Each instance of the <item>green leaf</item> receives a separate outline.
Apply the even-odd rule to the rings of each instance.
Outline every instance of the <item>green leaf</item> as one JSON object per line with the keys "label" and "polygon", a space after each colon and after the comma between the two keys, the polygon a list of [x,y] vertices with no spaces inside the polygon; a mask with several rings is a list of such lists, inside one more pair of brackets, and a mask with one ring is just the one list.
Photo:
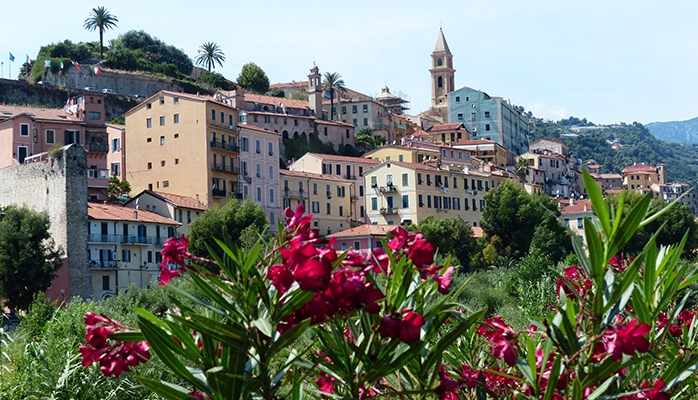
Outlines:
{"label": "green leaf", "polygon": [[126,331],[113,333],[109,336],[110,339],[117,340],[124,342],[137,342],[145,340],[145,338],[141,332],[137,331]]}
{"label": "green leaf", "polygon": [[521,358],[520,358],[516,361],[516,365],[519,370],[520,370],[522,374],[531,385],[532,387],[536,387],[535,384],[535,380],[533,375],[532,368],[525,359]]}
{"label": "green leaf", "polygon": [[582,382],[582,388],[586,388],[597,383],[605,380],[615,373],[620,368],[621,364],[613,361],[611,357],[610,357],[605,360],[599,365],[594,367],[591,372],[586,376],[584,378]]}
{"label": "green leaf", "polygon": [[277,338],[275,342],[269,347],[267,355],[271,357],[281,350],[292,345],[310,326],[310,319],[306,319],[299,323],[293,326],[293,327]]}
{"label": "green leaf", "polygon": [[600,385],[588,396],[586,400],[593,400],[604,394],[610,385],[615,381],[616,377],[617,376],[613,376],[605,381]]}
{"label": "green leaf", "polygon": [[620,250],[636,232],[647,213],[651,199],[652,192],[649,192],[641,198],[639,202],[634,206],[620,225],[617,232],[613,234],[606,252],[608,259],[620,251]]}
{"label": "green leaf", "polygon": [[603,230],[609,234],[612,232],[611,229],[609,213],[604,203],[602,194],[593,177],[585,170],[583,170],[583,181],[594,211],[598,218],[598,219],[602,226]]}
{"label": "green leaf", "polygon": [[551,400],[554,393],[560,376],[561,364],[561,358],[556,356],[549,376],[549,380],[546,386],[546,390],[544,400]]}
{"label": "green leaf", "polygon": [[572,393],[571,400],[582,400],[583,390],[582,392],[582,387],[581,383],[579,379],[575,379],[572,384]]}
{"label": "green leaf", "polygon": [[155,380],[137,375],[136,379],[148,389],[153,392],[167,399],[184,400],[191,400],[196,398],[189,395],[189,390],[177,385],[167,382]]}
{"label": "green leaf", "polygon": [[261,317],[251,322],[253,323],[251,324],[256,327],[262,333],[268,337],[272,338],[274,329],[272,326],[271,322],[267,319],[263,317]]}

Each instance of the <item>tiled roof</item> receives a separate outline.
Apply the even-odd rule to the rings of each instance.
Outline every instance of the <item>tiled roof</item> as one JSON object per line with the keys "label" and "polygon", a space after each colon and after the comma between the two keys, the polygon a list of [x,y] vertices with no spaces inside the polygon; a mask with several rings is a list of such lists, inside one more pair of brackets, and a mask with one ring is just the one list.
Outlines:
{"label": "tiled roof", "polygon": [[285,88],[292,87],[296,88],[307,89],[308,83],[307,81],[297,81],[299,82],[279,83],[272,84],[268,87],[273,88]]}
{"label": "tiled roof", "polygon": [[430,137],[429,133],[421,129],[417,129],[411,136],[416,137]]}
{"label": "tiled roof", "polygon": [[323,160],[332,161],[354,162],[368,164],[372,164],[376,165],[381,163],[380,161],[366,158],[336,155],[315,153],[307,153]]}
{"label": "tiled roof", "polygon": [[485,235],[484,231],[481,227],[477,226],[472,226],[471,228],[473,233],[473,237],[477,238],[484,237]]}
{"label": "tiled roof", "polygon": [[315,119],[315,122],[319,125],[328,125],[354,128],[354,125],[351,124],[338,121],[334,121],[318,119]]}
{"label": "tiled roof", "polygon": [[237,126],[240,127],[238,128],[252,130],[267,133],[274,134],[278,136],[280,133],[269,130],[270,129],[263,128],[248,124],[241,124]]}
{"label": "tiled roof", "polygon": [[146,99],[134,107],[129,110],[124,114],[125,116],[129,115],[138,110],[144,107],[149,103],[163,95],[168,95],[174,97],[190,99],[191,100],[204,102],[207,101],[211,102],[230,108],[234,108],[234,107],[221,101],[215,99],[211,96],[207,95],[192,94],[181,92],[175,92],[166,90],[162,90]]}
{"label": "tiled roof", "polygon": [[29,116],[34,119],[41,120],[54,120],[59,121],[84,122],[74,115],[58,108],[42,108],[26,106],[22,106],[0,105],[0,121],[13,118],[22,114],[34,114]]}
{"label": "tiled roof", "polygon": [[427,130],[431,133],[443,131],[450,131],[455,130],[461,128],[465,129],[463,123],[453,123],[449,124],[444,124],[432,126],[432,127]]}
{"label": "tiled roof", "polygon": [[149,211],[125,207],[120,205],[95,203],[93,202],[88,202],[88,215],[89,219],[98,220],[124,221],[133,222],[139,222],[154,223],[172,225],[180,225],[178,222]]}
{"label": "tiled roof", "polygon": [[647,172],[656,172],[656,168],[657,167],[644,164],[637,164],[625,168],[624,170],[623,168],[623,173],[632,172],[646,171]]}
{"label": "tiled roof", "polygon": [[597,179],[622,179],[622,176],[619,174],[591,174],[592,176],[593,177]]}
{"label": "tiled roof", "polygon": [[369,235],[374,236],[384,236],[392,229],[396,227],[395,225],[381,225],[365,224],[328,235],[327,237],[330,238],[353,237],[358,236],[365,236]]}
{"label": "tiled roof", "polygon": [[531,143],[531,145],[535,145],[536,143],[545,142],[543,141],[553,142],[561,144],[565,144],[564,143],[562,140],[555,138],[543,138]]}
{"label": "tiled roof", "polygon": [[567,205],[561,209],[561,213],[570,213],[577,212],[592,211],[592,205],[590,199],[582,199],[577,201],[572,205]]}
{"label": "tiled roof", "polygon": [[205,211],[207,208],[199,202],[198,202],[193,198],[186,196],[168,193],[162,192],[157,192],[153,191],[152,194],[177,207],[196,209]]}
{"label": "tiled roof", "polygon": [[477,140],[466,140],[455,142],[452,143],[453,146],[462,145],[475,145],[494,144],[498,144],[494,141],[483,139],[479,139]]}
{"label": "tiled roof", "polygon": [[249,93],[244,93],[244,100],[247,102],[253,102],[260,103],[277,105],[282,104],[288,108],[305,109],[309,108],[309,102],[305,100],[301,100],[290,98],[286,98],[271,96],[261,95]]}
{"label": "tiled roof", "polygon": [[414,163],[395,161],[387,161],[384,163],[390,163],[414,169],[430,171],[436,172],[437,171],[450,172],[449,170],[445,169],[441,169],[418,163]]}
{"label": "tiled roof", "polygon": [[280,170],[280,174],[283,176],[289,176],[300,177],[304,178],[326,180],[335,181],[347,183],[352,183],[352,181],[347,180],[337,176],[330,175],[296,171],[286,170]]}

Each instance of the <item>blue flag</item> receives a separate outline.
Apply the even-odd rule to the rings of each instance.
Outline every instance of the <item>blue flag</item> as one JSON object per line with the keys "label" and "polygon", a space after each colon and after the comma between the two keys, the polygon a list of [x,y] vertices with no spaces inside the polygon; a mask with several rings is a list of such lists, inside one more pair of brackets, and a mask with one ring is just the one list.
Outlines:
{"label": "blue flag", "polygon": [[9,53],[9,59],[12,63],[15,59],[15,57],[11,54],[13,53]]}

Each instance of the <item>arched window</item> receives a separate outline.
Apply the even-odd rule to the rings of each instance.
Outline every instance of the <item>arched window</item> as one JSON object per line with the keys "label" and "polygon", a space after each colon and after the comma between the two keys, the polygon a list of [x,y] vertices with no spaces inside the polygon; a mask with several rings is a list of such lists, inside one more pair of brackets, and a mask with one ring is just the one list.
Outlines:
{"label": "arched window", "polygon": [[439,75],[437,82],[437,86],[440,88],[444,87],[443,86],[443,78],[440,76]]}
{"label": "arched window", "polygon": [[442,66],[443,64],[443,62],[441,58],[438,58],[437,61],[437,66]]}
{"label": "arched window", "polygon": [[283,139],[289,139],[289,135],[288,132],[284,130],[283,133]]}
{"label": "arched window", "polygon": [[294,132],[294,133],[293,135],[294,139],[299,137],[299,136],[298,132]]}

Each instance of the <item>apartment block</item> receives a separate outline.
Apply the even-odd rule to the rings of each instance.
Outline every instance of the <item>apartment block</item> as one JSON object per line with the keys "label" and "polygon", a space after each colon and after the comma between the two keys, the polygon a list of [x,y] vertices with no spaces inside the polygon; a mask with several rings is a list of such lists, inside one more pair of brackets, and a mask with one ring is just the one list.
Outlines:
{"label": "apartment block", "polygon": [[373,249],[382,248],[382,240],[384,240],[387,234],[395,226],[389,225],[381,225],[365,224],[328,235],[326,239],[336,239],[333,248],[338,251],[345,251],[349,250],[361,252],[365,254],[370,254]]}
{"label": "apartment block", "polygon": [[229,105],[210,96],[161,91],[127,112],[125,116],[128,135],[128,150],[126,154],[126,175],[135,193],[145,190],[172,193],[198,199],[206,207],[216,204],[223,205],[231,198],[242,199],[239,177],[240,169],[240,148],[238,120],[238,110]]}
{"label": "apartment block", "polygon": [[364,182],[364,175],[370,170],[381,163],[381,161],[368,158],[353,157],[313,153],[308,153],[288,166],[290,171],[320,174],[330,177],[341,178],[346,180],[352,182],[350,195],[352,200],[351,209],[351,216],[352,226],[362,224],[367,222],[365,218],[365,196],[366,188]]}
{"label": "apartment block", "polygon": [[155,213],[165,218],[177,221],[180,224],[177,230],[178,235],[187,235],[192,222],[207,210],[200,200],[195,198],[169,193],[144,190],[127,201],[123,206],[133,209],[146,211]]}
{"label": "apartment block", "polygon": [[344,230],[352,226],[352,201],[351,197],[353,182],[336,176],[295,171],[281,170],[283,207],[295,209],[298,204],[302,204],[307,213],[313,214],[312,229],[318,229],[321,234],[329,235],[335,232]]}
{"label": "apartment block", "polygon": [[88,244],[89,264],[92,275],[92,283],[95,301],[118,295],[119,291],[134,283],[139,287],[146,287],[159,278],[160,266],[162,259],[161,251],[166,238],[175,237],[177,228],[180,223],[150,211],[130,208],[112,204],[104,204],[89,202],[88,207]]}

